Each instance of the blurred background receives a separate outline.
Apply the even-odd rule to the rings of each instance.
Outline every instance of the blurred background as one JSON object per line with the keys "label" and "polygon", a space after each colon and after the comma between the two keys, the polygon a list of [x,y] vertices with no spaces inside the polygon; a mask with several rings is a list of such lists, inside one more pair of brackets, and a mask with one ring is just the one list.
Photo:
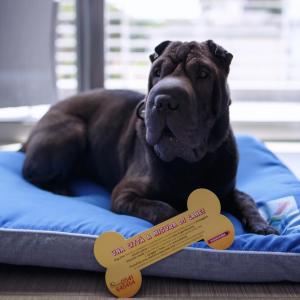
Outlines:
{"label": "blurred background", "polygon": [[3,149],[15,149],[26,137],[31,127],[53,103],[78,92],[97,87],[135,89],[146,93],[148,72],[150,68],[149,56],[157,44],[164,40],[201,41],[212,38],[234,55],[229,80],[232,96],[231,116],[234,132],[251,134],[261,139],[300,175],[300,0],[117,0],[0,0],[0,144]]}

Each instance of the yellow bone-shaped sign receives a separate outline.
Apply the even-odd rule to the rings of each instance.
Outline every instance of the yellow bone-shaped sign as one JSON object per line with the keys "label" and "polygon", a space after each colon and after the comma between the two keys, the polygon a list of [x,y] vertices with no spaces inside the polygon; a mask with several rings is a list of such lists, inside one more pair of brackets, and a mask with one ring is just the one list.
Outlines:
{"label": "yellow bone-shaped sign", "polygon": [[220,214],[221,210],[220,202],[214,193],[206,189],[197,189],[190,194],[187,202],[188,210],[128,239],[116,232],[105,232],[96,239],[94,247],[94,254],[98,263],[107,268],[105,277],[107,286],[111,293],[118,297],[132,297],[137,293],[141,286],[142,278],[140,270],[166,257],[179,251],[189,245],[200,240],[204,239],[208,246],[217,249],[225,249],[231,246],[234,239],[234,228],[230,220],[224,216]]}

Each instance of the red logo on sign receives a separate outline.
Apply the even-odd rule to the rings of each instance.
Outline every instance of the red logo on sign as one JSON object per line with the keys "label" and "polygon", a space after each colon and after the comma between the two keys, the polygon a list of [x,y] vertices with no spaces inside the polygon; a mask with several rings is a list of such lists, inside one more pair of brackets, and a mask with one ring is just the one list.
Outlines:
{"label": "red logo on sign", "polygon": [[219,240],[229,235],[229,231],[226,231],[212,238],[207,241],[208,243],[209,244],[210,244],[217,241],[218,240]]}

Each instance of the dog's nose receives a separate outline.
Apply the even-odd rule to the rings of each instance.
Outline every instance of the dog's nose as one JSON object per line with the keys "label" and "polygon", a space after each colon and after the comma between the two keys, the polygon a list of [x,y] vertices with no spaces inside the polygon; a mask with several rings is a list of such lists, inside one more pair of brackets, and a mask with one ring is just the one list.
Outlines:
{"label": "dog's nose", "polygon": [[165,94],[160,94],[155,97],[154,102],[155,109],[158,111],[164,111],[169,110],[173,111],[178,109],[179,108],[179,104],[177,100],[169,95]]}

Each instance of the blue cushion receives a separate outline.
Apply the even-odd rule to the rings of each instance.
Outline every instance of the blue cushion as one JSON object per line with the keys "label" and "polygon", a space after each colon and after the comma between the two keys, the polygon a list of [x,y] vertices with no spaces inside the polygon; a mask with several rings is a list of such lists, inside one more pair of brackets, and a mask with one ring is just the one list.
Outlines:
{"label": "blue cushion", "polygon": [[[127,238],[152,226],[149,222],[132,216],[115,214],[110,211],[110,195],[101,187],[84,179],[73,182],[72,187],[76,197],[61,196],[39,189],[26,181],[20,176],[25,154],[10,152],[0,152],[0,242],[0,262],[6,263],[27,264],[99,270],[92,256],[92,242],[96,236],[106,231],[118,231]],[[237,185],[239,189],[251,195],[255,200],[263,216],[274,226],[280,230],[281,236],[270,235],[263,236],[245,232],[239,221],[232,216],[227,214],[234,224],[237,235],[233,244],[229,250],[219,252],[215,250],[208,250],[204,242],[195,243],[185,252],[176,257],[187,255],[191,259],[196,260],[204,255],[236,254],[242,251],[252,255],[260,253],[290,253],[290,259],[296,259],[299,264],[300,242],[300,216],[299,212],[300,198],[300,182],[282,162],[259,141],[251,137],[245,136],[237,136],[237,142],[240,154],[240,161],[237,179]],[[183,277],[203,279],[248,281],[267,280],[294,280],[283,273],[278,277],[269,274],[265,275],[262,268],[262,276],[250,276],[249,271],[244,274],[245,278],[240,278],[240,273],[233,277],[227,274],[222,277],[214,273],[203,278],[196,269],[192,275],[187,275]],[[150,275],[183,276],[180,259],[167,270],[149,268]],[[68,249],[71,245],[82,252],[76,254],[72,249],[68,250],[73,253],[68,255],[63,248]],[[247,257],[244,263],[250,263]],[[290,266],[295,264],[289,260]],[[278,260],[271,256],[272,261]]]}

